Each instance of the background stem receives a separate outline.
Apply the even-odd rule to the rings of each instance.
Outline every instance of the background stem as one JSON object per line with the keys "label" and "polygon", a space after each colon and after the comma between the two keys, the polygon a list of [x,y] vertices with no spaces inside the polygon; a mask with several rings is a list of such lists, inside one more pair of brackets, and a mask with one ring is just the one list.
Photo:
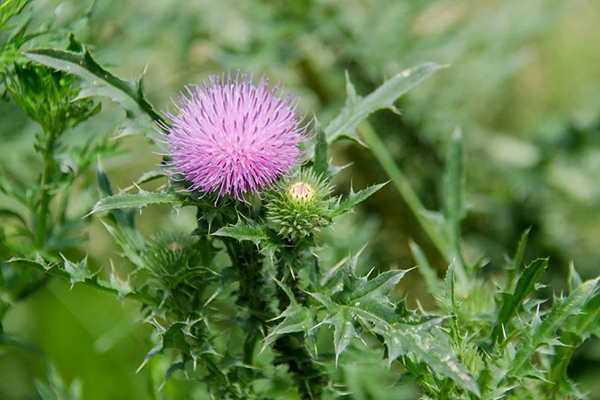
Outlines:
{"label": "background stem", "polygon": [[360,135],[391,180],[394,185],[423,229],[439,252],[449,264],[452,262],[451,255],[447,242],[440,231],[428,216],[429,211],[423,205],[414,190],[373,128],[368,122],[364,121],[358,127]]}

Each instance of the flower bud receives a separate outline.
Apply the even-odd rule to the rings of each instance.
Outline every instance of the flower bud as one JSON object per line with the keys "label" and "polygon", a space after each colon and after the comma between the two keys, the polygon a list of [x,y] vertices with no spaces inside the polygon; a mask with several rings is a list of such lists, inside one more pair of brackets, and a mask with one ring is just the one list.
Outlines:
{"label": "flower bud", "polygon": [[283,181],[279,190],[273,193],[268,197],[266,214],[268,225],[281,236],[292,241],[297,241],[311,236],[321,228],[330,224],[330,206],[331,202],[330,195],[332,188],[326,180],[318,176],[309,170],[302,170],[297,174]]}
{"label": "flower bud", "polygon": [[190,235],[177,232],[163,233],[151,240],[143,251],[142,256],[145,268],[149,273],[168,286],[178,281],[178,277],[190,270],[198,267],[201,263],[201,255],[197,248],[197,239]]}

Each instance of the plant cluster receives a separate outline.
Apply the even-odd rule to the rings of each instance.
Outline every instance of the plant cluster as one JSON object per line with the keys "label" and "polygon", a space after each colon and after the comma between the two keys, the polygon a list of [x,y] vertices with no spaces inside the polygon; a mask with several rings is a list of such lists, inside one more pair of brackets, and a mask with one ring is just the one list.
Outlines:
{"label": "plant cluster", "polygon": [[[210,85],[189,89],[176,113],[162,117],[144,96],[142,77],[130,82],[119,78],[97,63],[85,46],[72,37],[66,50],[36,46],[24,50],[26,26],[17,28],[2,48],[1,81],[7,97],[41,126],[33,146],[43,166],[35,182],[19,182],[11,178],[9,165],[0,170],[0,192],[10,206],[0,209],[1,303],[4,311],[52,277],[110,292],[122,299],[139,302],[141,317],[153,327],[153,346],[139,367],[161,377],[150,389],[153,398],[271,399],[323,399],[361,396],[340,374],[359,360],[387,368],[390,388],[412,386],[420,399],[572,399],[586,397],[566,374],[574,350],[592,335],[600,335],[599,279],[583,281],[571,266],[567,293],[547,301],[540,282],[549,260],[524,261],[527,231],[500,276],[490,279],[483,259],[474,263],[464,255],[460,224],[467,213],[463,194],[465,177],[461,130],[456,130],[447,152],[443,211],[426,211],[406,180],[395,179],[419,221],[449,265],[444,278],[440,278],[417,243],[412,243],[413,254],[428,291],[436,300],[435,310],[413,309],[395,290],[409,269],[377,268],[364,275],[358,272],[361,251],[352,251],[335,265],[327,265],[318,256],[323,247],[332,245],[323,240],[320,233],[384,186],[379,184],[338,196],[332,180],[342,168],[331,164],[328,147],[341,140],[367,141],[375,153],[382,147],[374,131],[361,123],[378,109],[393,109],[398,98],[440,69],[438,64],[424,63],[395,75],[366,97],[359,96],[348,78],[346,105],[327,126],[301,125],[293,102],[262,80],[256,87],[248,74],[237,80],[212,78]],[[65,147],[61,135],[74,126],[95,116],[106,98],[122,106],[129,124],[136,124],[164,153],[162,164],[133,183],[134,190],[115,191],[98,158],[109,157],[118,143],[92,131],[84,147]],[[132,268],[126,277],[112,271],[109,278],[90,267],[86,257],[79,256],[82,227],[93,218],[99,218]],[[196,229],[184,233],[168,227],[146,238],[135,225],[138,211],[155,204],[196,208]],[[74,207],[73,185],[95,165],[98,199],[94,205]],[[80,390],[64,385],[51,367],[50,385],[38,385],[43,400],[79,397]],[[0,21],[8,21],[4,11],[17,15],[27,2],[7,1],[1,5]],[[155,179],[164,182],[157,191],[148,191],[139,187]],[[376,398],[379,388],[365,394],[362,398]],[[14,343],[3,333],[2,343]]]}

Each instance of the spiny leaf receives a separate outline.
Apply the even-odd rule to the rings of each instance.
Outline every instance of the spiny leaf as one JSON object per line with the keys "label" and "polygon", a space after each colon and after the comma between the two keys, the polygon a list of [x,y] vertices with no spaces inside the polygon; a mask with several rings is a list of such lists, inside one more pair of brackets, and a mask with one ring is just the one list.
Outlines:
{"label": "spiny leaf", "polygon": [[537,259],[527,266],[519,278],[513,294],[504,294],[501,301],[499,314],[492,333],[492,339],[495,341],[499,339],[502,333],[503,326],[506,326],[521,306],[526,297],[535,290],[535,285],[544,272],[548,264],[548,259]]}
{"label": "spiny leaf", "polygon": [[455,291],[455,280],[454,271],[455,267],[453,262],[448,268],[445,279],[445,302],[449,312],[454,315],[456,314]]}
{"label": "spiny leaf", "polygon": [[574,333],[586,340],[591,335],[595,335],[600,337],[600,294],[597,294],[588,300],[582,308],[581,313],[571,316],[567,321],[562,328],[563,330]]}
{"label": "spiny leaf", "polygon": [[302,332],[306,333],[314,326],[311,310],[298,304],[292,291],[285,284],[274,278],[272,279],[278,284],[286,294],[290,301],[289,306],[280,315],[273,319],[274,320],[283,319],[283,321],[274,328],[271,331],[264,341],[263,349],[271,343],[278,339],[282,335],[297,332]]}
{"label": "spiny leaf", "polygon": [[229,237],[241,241],[247,240],[252,242],[257,245],[263,242],[267,242],[269,238],[267,232],[267,225],[255,223],[251,221],[245,222],[240,219],[236,224],[223,227],[212,234],[216,236]]}
{"label": "spiny leaf", "polygon": [[340,307],[337,312],[329,315],[322,323],[328,324],[334,327],[334,349],[336,357],[336,366],[339,359],[339,355],[343,352],[354,338],[358,338],[358,335],[354,326],[353,316],[347,308]]}
{"label": "spiny leaf", "polygon": [[430,332],[430,324],[440,322],[435,320],[423,326],[406,324],[378,325],[373,330],[384,338],[388,351],[390,362],[399,357],[410,353],[418,360],[422,361],[439,374],[451,379],[463,388],[479,396],[480,392],[478,385],[468,371],[458,360],[457,356],[452,352],[450,344],[446,339],[444,334],[435,325]]}
{"label": "spiny leaf", "polygon": [[93,207],[91,214],[107,211],[121,209],[140,209],[151,204],[162,204],[181,205],[183,202],[182,198],[176,193],[172,191],[156,192],[150,192],[141,190],[135,194],[126,193],[122,192],[115,195],[103,198]]}
{"label": "spiny leaf", "polygon": [[272,329],[269,334],[264,340],[263,348],[275,341],[281,336],[287,334],[297,332],[302,332],[307,333],[314,325],[312,316],[310,309],[301,306],[294,302],[287,307],[276,319],[284,318],[282,322]]}
{"label": "spiny leaf", "polygon": [[72,262],[67,259],[63,256],[63,267],[70,277],[70,281],[72,285],[78,282],[84,282],[88,280],[94,279],[97,273],[92,273],[89,269],[87,265],[87,258],[85,258],[79,262]]}
{"label": "spiny leaf", "polygon": [[580,312],[587,299],[597,290],[600,277],[592,280],[587,281],[577,288],[571,295],[566,298],[557,300],[550,311],[543,320],[542,323],[533,325],[531,331],[527,332],[523,342],[518,349],[511,367],[511,376],[521,376],[524,370],[529,365],[531,358],[539,347],[543,344],[553,339],[556,331],[566,320],[570,316]]}
{"label": "spiny leaf", "polygon": [[[109,210],[107,218],[100,219],[109,233],[120,247],[125,257],[139,268],[143,268],[144,263],[140,256],[141,249],[145,247],[145,241],[135,226],[135,209],[116,209]],[[102,200],[112,197],[114,194],[110,180],[108,176],[103,169],[102,163],[98,161],[97,174],[97,182],[99,194]]]}
{"label": "spiny leaf", "polygon": [[395,110],[394,105],[395,101],[412,88],[439,69],[441,66],[433,63],[424,63],[414,67],[403,71],[385,82],[370,94],[363,98],[357,95],[354,87],[347,75],[347,100],[342,112],[324,129],[328,144],[344,137],[361,142],[356,132],[356,128],[359,123],[377,110],[386,108]]}
{"label": "spiny leaf", "polygon": [[406,271],[387,271],[370,280],[366,277],[356,277],[355,272],[357,255],[349,259],[340,267],[326,277],[320,288],[321,293],[310,293],[311,296],[324,305],[329,314],[320,322],[334,327],[334,346],[337,359],[354,337],[358,337],[354,324],[361,322],[365,324],[375,324],[385,320],[392,320],[396,318],[395,308],[387,295],[402,278]]}
{"label": "spiny leaf", "polygon": [[406,271],[387,271],[370,280],[366,277],[355,276],[356,256],[348,259],[338,268],[326,276],[320,287],[320,293],[310,293],[312,297],[324,305],[328,312],[322,323],[332,325],[334,329],[334,341],[336,357],[347,347],[353,337],[358,336],[355,325],[359,323],[365,328],[383,337],[388,350],[389,357],[393,360],[408,352],[426,363],[437,372],[452,379],[466,389],[479,394],[477,385],[464,366],[459,363],[456,356],[451,352],[449,343],[441,341],[442,335],[438,338],[431,336],[428,329],[440,323],[441,319],[431,318],[418,325],[405,323],[395,305],[389,300],[389,293],[402,278]]}
{"label": "spiny leaf", "polygon": [[122,299],[127,298],[135,300],[148,305],[156,305],[157,303],[155,299],[147,296],[142,293],[134,291],[122,292],[122,285],[118,286],[114,286],[109,282],[99,279],[97,274],[93,274],[86,270],[80,265],[76,267],[75,263],[70,262],[69,270],[62,268],[57,264],[51,264],[40,258],[36,259],[16,258],[12,258],[8,262],[23,266],[39,270],[51,276],[63,279],[75,283],[80,283],[104,291],[118,295]]}
{"label": "spiny leaf", "polygon": [[[121,104],[131,115],[146,115],[152,121],[159,121],[163,124],[167,124],[147,100],[143,92],[143,75],[133,81],[123,80],[113,75],[94,60],[91,55],[85,48],[80,52],[67,51],[47,48],[31,50],[25,53],[27,57],[36,62],[80,77],[86,84],[79,97],[100,96],[106,97]],[[154,134],[153,130],[148,133]]]}
{"label": "spiny leaf", "polygon": [[355,205],[365,200],[380,189],[388,183],[383,183],[370,186],[356,193],[351,189],[349,194],[347,198],[342,201],[337,206],[332,212],[331,217],[335,217],[348,212],[352,210]]}
{"label": "spiny leaf", "polygon": [[508,270],[508,276],[504,291],[508,293],[513,290],[514,281],[518,271],[520,269],[523,262],[528,236],[530,232],[530,228],[527,228],[522,234],[519,241],[515,254],[514,258]]}

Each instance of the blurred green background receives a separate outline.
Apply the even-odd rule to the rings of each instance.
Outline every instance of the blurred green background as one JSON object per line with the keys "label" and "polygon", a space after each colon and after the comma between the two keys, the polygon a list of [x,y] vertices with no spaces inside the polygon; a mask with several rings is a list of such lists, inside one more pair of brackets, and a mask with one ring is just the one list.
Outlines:
{"label": "blurred green background", "polygon": [[[600,1],[557,0],[306,0],[302,1],[250,0],[98,0],[94,5],[88,0],[40,1],[33,2],[34,26],[52,23],[58,33],[47,39],[64,45],[69,30],[88,45],[98,60],[121,77],[134,77],[147,67],[146,88],[152,102],[165,111],[184,84],[198,82],[210,73],[228,70],[254,71],[285,82],[288,89],[301,97],[301,107],[325,125],[345,102],[345,70],[361,94],[370,92],[389,76],[423,61],[452,64],[402,98],[399,104],[402,116],[383,111],[369,119],[429,209],[439,209],[445,145],[456,125],[464,130],[467,159],[467,199],[472,208],[464,224],[467,251],[472,259],[487,256],[491,274],[512,251],[522,231],[532,226],[528,256],[551,256],[550,292],[560,292],[571,260],[585,279],[600,273]],[[137,320],[135,305],[89,289],[51,280],[45,288],[10,310],[4,323],[8,334],[44,349],[66,380],[80,379],[85,400],[147,399],[148,374],[134,372],[150,348],[149,329]],[[360,207],[360,213],[339,222],[340,228],[325,235],[335,246],[322,255],[330,262],[370,240],[363,267],[414,266],[407,243],[411,238],[423,246],[442,272],[445,266],[394,188],[390,185]],[[0,102],[0,160],[24,180],[35,179],[41,167],[30,145],[38,126],[27,121],[13,103]],[[0,355],[0,400],[35,398],[34,379],[46,379],[44,359],[31,351],[13,349]],[[157,148],[137,135],[122,139],[124,152],[105,161],[105,167],[116,184],[122,188],[158,163]],[[339,191],[346,191],[352,180],[356,188],[388,179],[370,152],[353,143],[339,143],[332,152],[335,165],[354,163],[337,178]],[[597,339],[583,346],[573,364],[571,374],[600,400],[600,344]],[[89,228],[87,250],[96,266],[124,265],[100,223],[94,221]],[[68,134],[68,141],[90,136],[118,133],[122,112],[107,102],[102,113]],[[146,209],[140,219],[144,232],[150,234],[165,226],[194,229],[190,211],[174,214],[164,207]],[[431,300],[419,294],[420,278],[414,272],[404,291],[412,302],[420,301],[427,307]],[[84,178],[78,185],[94,185],[93,175]],[[94,198],[81,198],[82,204],[92,204]]]}

